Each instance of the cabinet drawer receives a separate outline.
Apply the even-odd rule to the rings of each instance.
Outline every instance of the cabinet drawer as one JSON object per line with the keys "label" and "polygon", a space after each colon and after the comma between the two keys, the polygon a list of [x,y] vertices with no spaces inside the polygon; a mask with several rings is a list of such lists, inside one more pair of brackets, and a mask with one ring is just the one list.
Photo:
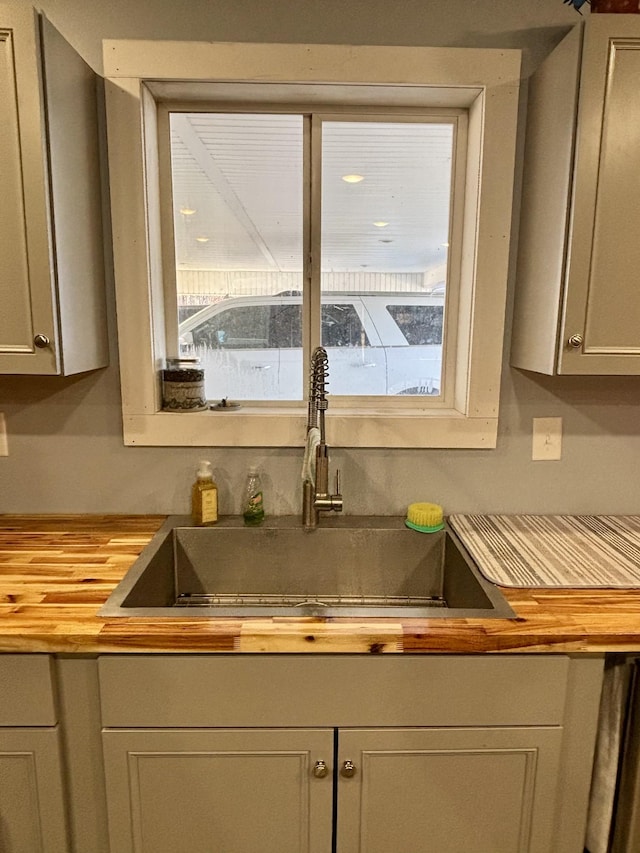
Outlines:
{"label": "cabinet drawer", "polygon": [[0,654],[0,726],[54,726],[57,721],[53,690],[51,659],[47,654]]}
{"label": "cabinet drawer", "polygon": [[562,723],[570,659],[564,656],[524,655],[486,657],[433,655],[417,657],[339,655],[216,656],[116,656],[100,657],[99,670],[103,726],[116,727],[338,726],[558,725]]}

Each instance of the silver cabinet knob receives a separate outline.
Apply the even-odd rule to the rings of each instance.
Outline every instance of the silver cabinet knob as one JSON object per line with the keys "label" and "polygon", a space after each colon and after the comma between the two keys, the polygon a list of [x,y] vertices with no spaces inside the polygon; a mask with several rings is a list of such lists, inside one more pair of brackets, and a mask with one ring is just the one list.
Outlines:
{"label": "silver cabinet knob", "polygon": [[344,760],[341,770],[341,775],[345,777],[353,777],[356,771],[354,763],[350,760]]}
{"label": "silver cabinet knob", "polygon": [[315,764],[313,770],[313,775],[317,778],[324,778],[328,773],[328,768],[326,764],[323,760],[318,760]]}
{"label": "silver cabinet knob", "polygon": [[567,342],[570,347],[574,348],[578,348],[582,346],[584,342],[584,339],[582,335],[577,333],[573,334],[569,337]]}
{"label": "silver cabinet knob", "polygon": [[48,347],[50,343],[50,339],[46,335],[42,334],[36,334],[34,338],[34,345],[38,348],[44,348]]}

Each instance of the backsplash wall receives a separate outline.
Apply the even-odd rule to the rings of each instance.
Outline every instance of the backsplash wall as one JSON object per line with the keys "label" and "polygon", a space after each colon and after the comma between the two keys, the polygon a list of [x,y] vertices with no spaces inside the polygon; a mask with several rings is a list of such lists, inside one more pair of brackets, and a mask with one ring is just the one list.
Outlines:
{"label": "backsplash wall", "polygon": [[[510,278],[499,438],[496,450],[332,450],[332,464],[341,467],[346,513],[402,514],[409,502],[422,499],[442,502],[446,512],[521,512],[634,513],[640,510],[640,377],[538,377],[508,367],[511,304],[516,283],[513,271]],[[0,458],[0,512],[86,512],[163,513],[187,511],[189,489],[198,459],[210,457],[219,486],[221,512],[236,512],[247,465],[257,462],[264,471],[268,511],[277,514],[299,511],[302,449],[130,448],[122,444],[113,282],[109,271],[111,367],[71,379],[0,375],[0,410],[7,418],[9,456]],[[102,71],[102,38],[124,38],[503,47],[524,49],[523,70],[527,76],[580,17],[560,0],[539,0],[535,4],[508,0],[450,0],[446,5],[432,0],[406,0],[392,7],[380,0],[319,0],[315,2],[238,0],[139,0],[134,5],[126,0],[40,0],[39,7],[94,68]],[[560,462],[531,462],[531,422],[533,417],[563,417],[563,456]]]}

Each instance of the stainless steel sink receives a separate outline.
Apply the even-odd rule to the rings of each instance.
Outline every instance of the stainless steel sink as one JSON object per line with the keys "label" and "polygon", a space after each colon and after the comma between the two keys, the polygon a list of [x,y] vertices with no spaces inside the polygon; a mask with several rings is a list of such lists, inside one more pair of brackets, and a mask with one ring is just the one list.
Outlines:
{"label": "stainless steel sink", "polygon": [[303,529],[298,517],[277,517],[258,528],[246,528],[238,518],[223,519],[213,528],[190,527],[188,517],[170,517],[108,599],[98,615],[108,617],[167,617],[171,618],[281,616],[358,617],[444,617],[509,618],[515,615],[497,588],[483,578],[455,534],[449,529],[428,535],[407,529],[401,517],[333,517],[314,530]]}

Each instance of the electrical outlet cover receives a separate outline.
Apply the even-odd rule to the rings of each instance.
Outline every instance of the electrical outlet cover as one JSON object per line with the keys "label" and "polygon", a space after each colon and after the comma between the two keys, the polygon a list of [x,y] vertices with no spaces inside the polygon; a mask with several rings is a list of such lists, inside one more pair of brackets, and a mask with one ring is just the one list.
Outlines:
{"label": "electrical outlet cover", "polygon": [[533,418],[532,455],[532,460],[537,461],[556,461],[561,459],[562,447],[562,418],[556,417],[554,418]]}

